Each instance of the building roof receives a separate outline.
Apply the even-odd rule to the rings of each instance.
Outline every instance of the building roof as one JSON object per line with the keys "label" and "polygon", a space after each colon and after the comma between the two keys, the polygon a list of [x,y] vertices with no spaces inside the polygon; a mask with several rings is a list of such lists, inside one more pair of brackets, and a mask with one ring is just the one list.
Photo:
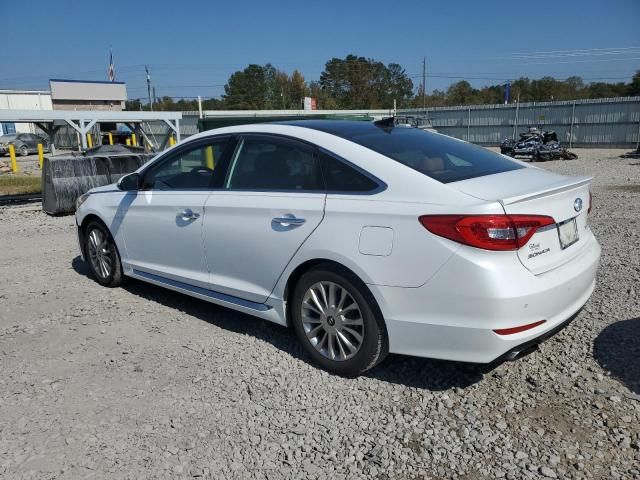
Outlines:
{"label": "building roof", "polygon": [[0,89],[0,94],[23,94],[27,95],[28,94],[30,95],[35,94],[46,95],[50,95],[51,91],[39,90],[28,90],[8,89]]}
{"label": "building roof", "polygon": [[124,85],[125,83],[126,82],[110,81],[88,80],[66,79],[50,79],[49,82],[53,82],[76,83],[83,83],[106,84],[117,84]]}

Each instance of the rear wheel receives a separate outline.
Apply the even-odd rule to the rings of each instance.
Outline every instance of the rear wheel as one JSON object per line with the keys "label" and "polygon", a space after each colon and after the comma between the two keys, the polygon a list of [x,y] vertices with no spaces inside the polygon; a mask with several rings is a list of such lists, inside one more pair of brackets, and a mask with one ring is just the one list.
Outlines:
{"label": "rear wheel", "polygon": [[28,153],[28,149],[26,145],[22,145],[19,149],[19,152],[21,156],[27,156],[29,152]]}
{"label": "rear wheel", "polygon": [[87,227],[85,231],[85,254],[94,278],[99,283],[104,286],[111,287],[121,286],[123,278],[121,263],[118,251],[114,241],[105,226],[101,223],[93,220]]}
{"label": "rear wheel", "polygon": [[359,279],[349,272],[327,264],[302,275],[295,289],[292,304],[292,319],[295,332],[308,354],[324,369],[337,374],[350,377],[356,376],[375,366],[384,359],[388,352],[388,342],[384,323],[373,297]]}

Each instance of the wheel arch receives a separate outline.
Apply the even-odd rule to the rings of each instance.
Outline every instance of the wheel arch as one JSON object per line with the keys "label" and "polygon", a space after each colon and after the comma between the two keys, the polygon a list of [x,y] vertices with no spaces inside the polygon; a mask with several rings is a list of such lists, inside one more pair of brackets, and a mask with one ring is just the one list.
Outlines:
{"label": "wheel arch", "polygon": [[100,216],[95,213],[89,213],[84,216],[80,225],[78,228],[78,232],[80,243],[80,247],[82,250],[83,255],[87,258],[85,248],[86,242],[86,238],[85,234],[87,226],[93,221],[96,221],[102,224],[108,233],[111,237],[118,252],[120,254],[118,246],[109,228],[104,220]]}
{"label": "wheel arch", "polygon": [[372,302],[371,307],[382,320],[386,330],[386,324],[380,307],[377,300],[360,275],[345,265],[338,261],[326,258],[313,258],[305,261],[301,263],[292,270],[288,277],[284,288],[283,299],[286,305],[285,314],[286,325],[291,327],[291,311],[290,306],[296,284],[303,274],[322,265],[328,265],[343,271],[350,275],[358,282],[360,287],[369,295]]}

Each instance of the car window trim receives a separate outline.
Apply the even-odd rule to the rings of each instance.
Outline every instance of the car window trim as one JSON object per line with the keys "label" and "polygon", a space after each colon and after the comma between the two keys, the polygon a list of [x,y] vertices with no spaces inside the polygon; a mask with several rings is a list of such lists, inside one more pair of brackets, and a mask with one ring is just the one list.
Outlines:
{"label": "car window trim", "polygon": [[[140,172],[141,178],[141,184],[144,185],[146,177],[151,169],[171,161],[185,152],[194,150],[201,146],[205,146],[212,143],[225,139],[232,140],[225,147],[222,152],[221,157],[214,171],[221,169],[220,175],[226,176],[225,165],[225,160],[233,143],[235,152],[235,144],[236,140],[235,135],[229,134],[222,134],[195,139],[167,152],[148,165]],[[186,192],[205,191],[212,191],[222,189],[216,185],[216,176],[214,175],[212,179],[212,184],[207,187],[187,188],[172,189],[172,188],[163,189],[151,188],[141,188],[140,191],[152,191],[173,192],[188,191]]]}
{"label": "car window trim", "polygon": [[374,195],[386,190],[388,186],[386,183],[374,175],[355,164],[328,150],[322,147],[317,147],[318,151],[319,152],[332,157],[336,161],[340,162],[353,169],[375,183],[377,187],[370,190],[365,190],[361,191],[355,190],[332,190],[327,187],[327,182],[325,176],[325,170],[322,161],[319,161],[326,193],[331,194],[358,195]]}
{"label": "car window trim", "polygon": [[[312,142],[289,135],[277,133],[253,132],[249,131],[235,134],[237,138],[235,148],[233,153],[227,157],[228,163],[223,184],[223,190],[227,191],[242,192],[253,192],[264,193],[268,192],[289,193],[320,193],[331,194],[356,195],[361,196],[374,195],[384,191],[388,188],[387,184],[376,176],[333,152]],[[240,148],[244,138],[250,136],[276,138],[280,138],[293,141],[302,144],[311,149],[316,157],[320,171],[323,185],[321,190],[269,189],[230,189],[226,188],[232,168],[232,164]],[[318,157],[319,152],[332,156],[336,160],[343,163],[357,171],[376,183],[377,187],[371,190],[364,191],[344,190],[329,190],[326,183],[322,163]]]}

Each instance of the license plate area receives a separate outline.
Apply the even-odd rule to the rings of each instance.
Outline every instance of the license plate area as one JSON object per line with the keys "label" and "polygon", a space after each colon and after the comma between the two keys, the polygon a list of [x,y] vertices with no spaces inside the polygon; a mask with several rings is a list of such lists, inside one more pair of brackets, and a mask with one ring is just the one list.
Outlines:
{"label": "license plate area", "polygon": [[557,224],[558,231],[558,235],[561,247],[563,250],[567,248],[576,243],[579,239],[578,230],[577,225],[576,218],[572,218],[561,223]]}

